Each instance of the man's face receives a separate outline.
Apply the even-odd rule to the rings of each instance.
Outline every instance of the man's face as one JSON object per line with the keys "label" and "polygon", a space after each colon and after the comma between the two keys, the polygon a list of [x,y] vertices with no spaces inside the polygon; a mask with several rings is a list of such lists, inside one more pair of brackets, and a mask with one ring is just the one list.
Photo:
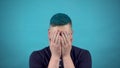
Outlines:
{"label": "man's face", "polygon": [[[53,27],[51,26],[48,33],[49,39],[51,38],[51,34],[54,33],[54,32],[59,30],[61,32],[65,32],[69,33],[67,34],[70,35],[71,39],[72,42],[72,29],[70,24],[66,24],[68,25],[60,26],[55,26]],[[60,32],[60,37],[61,35],[61,34]]]}

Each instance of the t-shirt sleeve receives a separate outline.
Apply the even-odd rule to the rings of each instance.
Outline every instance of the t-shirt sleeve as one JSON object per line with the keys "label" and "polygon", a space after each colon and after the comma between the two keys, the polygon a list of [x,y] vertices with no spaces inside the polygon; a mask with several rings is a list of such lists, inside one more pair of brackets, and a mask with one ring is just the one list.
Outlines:
{"label": "t-shirt sleeve", "polygon": [[81,57],[80,55],[79,57],[79,61],[78,66],[79,64],[78,68],[92,68],[92,62],[90,52],[86,50],[84,50]]}
{"label": "t-shirt sleeve", "polygon": [[29,68],[44,68],[42,64],[42,60],[43,62],[42,57],[37,51],[35,51],[30,55],[29,64]]}

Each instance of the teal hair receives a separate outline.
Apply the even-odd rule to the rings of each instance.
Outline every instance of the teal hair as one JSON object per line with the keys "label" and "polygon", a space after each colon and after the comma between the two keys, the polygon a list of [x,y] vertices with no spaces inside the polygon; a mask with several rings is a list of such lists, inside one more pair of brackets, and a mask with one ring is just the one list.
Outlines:
{"label": "teal hair", "polygon": [[61,26],[69,24],[72,25],[72,22],[69,16],[63,13],[58,13],[54,15],[53,15],[51,19],[50,20],[50,25],[53,26]]}

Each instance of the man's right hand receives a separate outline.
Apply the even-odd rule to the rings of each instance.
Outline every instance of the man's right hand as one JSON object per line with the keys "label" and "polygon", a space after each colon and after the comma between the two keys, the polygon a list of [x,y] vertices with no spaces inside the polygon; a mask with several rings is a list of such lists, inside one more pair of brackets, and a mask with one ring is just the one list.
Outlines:
{"label": "man's right hand", "polygon": [[50,48],[52,56],[51,54],[51,56],[55,58],[58,58],[58,60],[61,56],[61,51],[60,38],[60,34],[59,36],[60,32],[61,31],[54,31],[56,32],[51,32],[50,37],[51,38],[50,43]]}

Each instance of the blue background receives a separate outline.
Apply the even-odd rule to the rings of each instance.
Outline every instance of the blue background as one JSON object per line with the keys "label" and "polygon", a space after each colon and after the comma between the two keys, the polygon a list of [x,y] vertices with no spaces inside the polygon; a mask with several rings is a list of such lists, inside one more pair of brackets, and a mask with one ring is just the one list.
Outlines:
{"label": "blue background", "polygon": [[48,46],[48,35],[49,21],[52,15],[56,13],[64,13],[68,14],[71,18],[73,22],[73,28],[74,32],[73,36],[74,40],[73,39],[73,44],[77,46],[88,50],[91,52],[93,64],[93,68],[120,68],[120,1],[118,0],[0,0],[0,68],[29,68],[29,57],[32,51],[41,49],[47,46]]}

